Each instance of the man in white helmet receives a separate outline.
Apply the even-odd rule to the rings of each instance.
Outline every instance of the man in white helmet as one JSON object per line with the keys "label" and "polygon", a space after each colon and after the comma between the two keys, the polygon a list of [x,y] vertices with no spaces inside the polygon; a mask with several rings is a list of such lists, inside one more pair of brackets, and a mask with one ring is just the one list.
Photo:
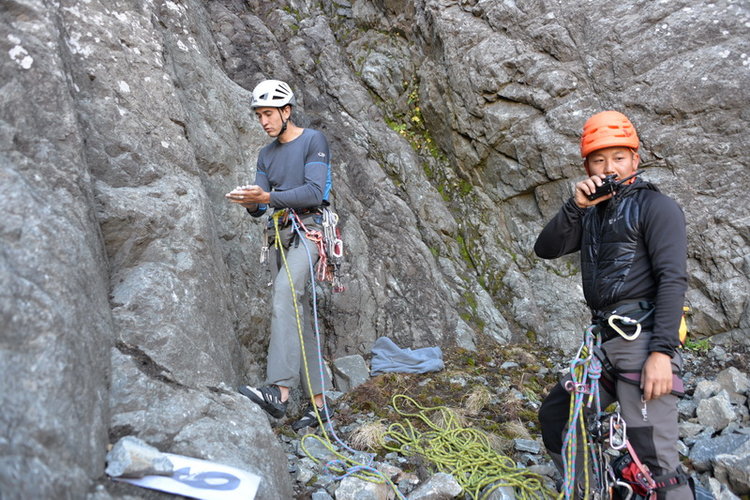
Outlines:
{"label": "man in white helmet", "polygon": [[[240,386],[239,391],[260,406],[273,417],[280,418],[286,414],[290,388],[297,387],[301,378],[307,395],[312,393],[322,421],[326,421],[330,413],[322,411],[324,387],[331,387],[326,370],[321,370],[316,340],[313,331],[309,299],[306,293],[307,283],[310,278],[310,257],[314,266],[319,254],[314,243],[293,230],[291,222],[295,216],[308,229],[320,230],[320,208],[326,205],[330,188],[330,163],[328,142],[320,131],[296,126],[290,118],[296,102],[294,94],[286,83],[278,80],[264,80],[253,89],[251,106],[265,132],[274,140],[259,152],[254,184],[239,187],[226,195],[229,200],[246,208],[251,217],[261,217],[269,206],[275,211],[286,210],[287,214],[279,218],[280,239],[286,259],[285,266],[278,251],[272,251],[270,256],[273,279],[271,334],[267,362],[267,379],[262,387]],[[292,426],[296,430],[319,424],[312,405]],[[299,339],[297,317],[299,312],[303,333],[305,352],[312,390],[308,387]],[[273,220],[269,217],[270,238],[275,238]],[[286,269],[288,265],[292,288]]]}

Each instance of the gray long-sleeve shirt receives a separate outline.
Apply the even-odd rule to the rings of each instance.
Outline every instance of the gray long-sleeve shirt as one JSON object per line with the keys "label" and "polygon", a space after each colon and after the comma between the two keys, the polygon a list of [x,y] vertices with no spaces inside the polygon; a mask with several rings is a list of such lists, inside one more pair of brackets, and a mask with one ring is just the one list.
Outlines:
{"label": "gray long-sleeve shirt", "polygon": [[[301,135],[292,141],[285,143],[275,140],[260,151],[258,158],[256,175],[254,183],[270,193],[270,206],[274,208],[294,208],[299,209],[317,207],[327,200],[331,185],[329,149],[325,136],[319,131],[312,129],[304,129]],[[260,205],[258,210],[250,215],[258,217],[266,211],[266,205]]]}

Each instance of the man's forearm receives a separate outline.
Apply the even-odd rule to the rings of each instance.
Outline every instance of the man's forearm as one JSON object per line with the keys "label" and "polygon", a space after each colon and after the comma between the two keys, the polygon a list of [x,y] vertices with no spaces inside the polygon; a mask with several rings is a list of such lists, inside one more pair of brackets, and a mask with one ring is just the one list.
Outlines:
{"label": "man's forearm", "polygon": [[580,222],[585,210],[576,206],[572,200],[568,200],[561,208],[552,220],[550,220],[537,238],[534,248],[535,253],[540,257],[546,259],[553,259],[574,252],[580,248],[581,233],[581,226]]}

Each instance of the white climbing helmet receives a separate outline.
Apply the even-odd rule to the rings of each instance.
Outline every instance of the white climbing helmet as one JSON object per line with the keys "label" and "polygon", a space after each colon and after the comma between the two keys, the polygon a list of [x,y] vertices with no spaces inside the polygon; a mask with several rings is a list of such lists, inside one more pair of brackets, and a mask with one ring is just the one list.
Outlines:
{"label": "white climbing helmet", "polygon": [[266,107],[272,107],[281,108],[288,104],[293,106],[296,105],[296,99],[291,89],[287,83],[277,80],[264,80],[255,87],[252,93],[252,97],[251,108]]}

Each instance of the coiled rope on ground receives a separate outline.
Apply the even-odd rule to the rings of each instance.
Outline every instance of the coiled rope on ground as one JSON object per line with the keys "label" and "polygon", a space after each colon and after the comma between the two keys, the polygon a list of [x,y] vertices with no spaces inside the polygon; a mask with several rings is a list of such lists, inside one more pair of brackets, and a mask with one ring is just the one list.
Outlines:
{"label": "coiled rope on ground", "polygon": [[[431,407],[422,406],[409,396],[398,394],[392,397],[392,407],[405,420],[390,424],[383,438],[383,448],[406,456],[419,454],[436,466],[439,471],[451,474],[471,498],[479,499],[486,498],[495,490],[503,486],[512,487],[518,500],[554,498],[554,494],[544,487],[541,476],[517,465],[512,459],[493,450],[485,433],[481,430],[461,426],[455,414],[445,406]],[[430,429],[422,433],[414,426],[419,421]]]}

